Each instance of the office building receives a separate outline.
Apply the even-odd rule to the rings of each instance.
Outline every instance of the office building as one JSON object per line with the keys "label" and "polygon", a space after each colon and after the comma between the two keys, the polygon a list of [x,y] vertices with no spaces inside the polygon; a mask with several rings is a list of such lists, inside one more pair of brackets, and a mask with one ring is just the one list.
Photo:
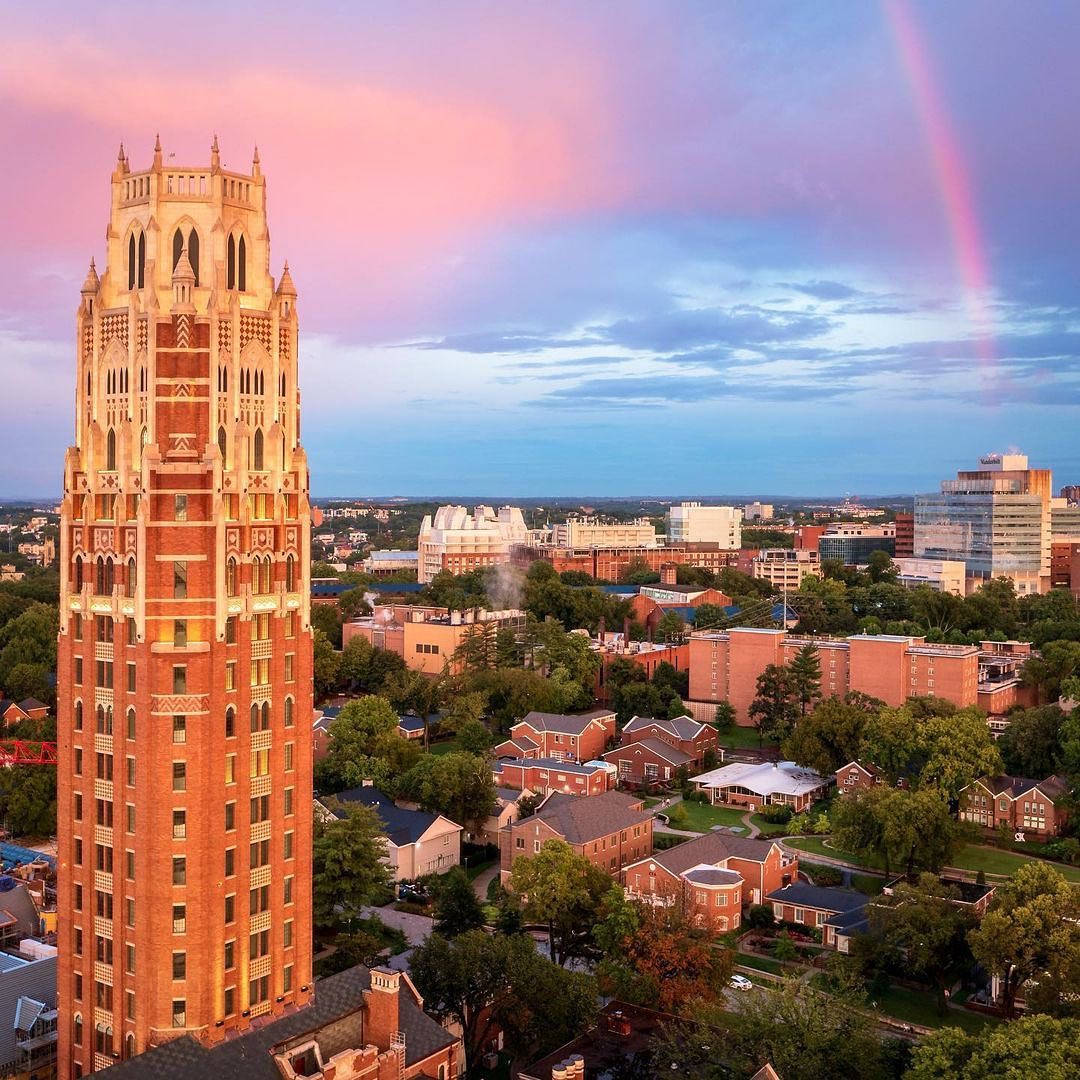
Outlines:
{"label": "office building", "polygon": [[933,590],[963,596],[965,591],[966,573],[965,563],[957,561],[909,558],[896,558],[893,563],[897,570],[897,583],[909,588],[927,587]]}
{"label": "office building", "polygon": [[743,517],[746,522],[771,522],[774,517],[774,508],[773,504],[766,504],[757,501],[744,505]]}
{"label": "office building", "polygon": [[891,524],[881,525],[869,525],[862,523],[836,523],[829,526],[824,534],[819,537],[818,552],[821,560],[837,560],[849,566],[865,566],[874,552],[881,551],[893,556],[895,548],[895,526]]}
{"label": "office building", "polygon": [[62,510],[58,710],[59,1076],[88,1075],[184,1035],[210,1045],[311,997],[311,786],[312,650],[309,617],[310,510],[307,459],[299,441],[297,293],[286,265],[277,281],[270,274],[265,182],[256,151],[250,172],[223,169],[215,138],[208,166],[168,164],[158,141],[150,168],[134,171],[122,149],[114,171],[102,274],[91,261],[76,318],[76,440],[66,453]]}
{"label": "office building", "polygon": [[822,577],[819,554],[816,550],[775,548],[761,550],[752,562],[752,576],[758,579],[768,581],[777,591],[797,591],[805,577]]}
{"label": "office building", "polygon": [[421,524],[418,541],[417,579],[420,584],[430,582],[440,570],[457,574],[509,562],[511,544],[526,543],[528,532],[520,508],[506,506],[494,511],[491,507],[477,506],[471,515],[466,507],[447,505],[439,508],[434,516],[426,515]]}
{"label": "office building", "polygon": [[912,557],[914,553],[914,513],[896,513],[894,521],[895,535],[895,556],[899,558]]}
{"label": "office building", "polygon": [[613,547],[621,546],[655,548],[660,543],[655,528],[647,518],[627,523],[608,523],[593,517],[570,517],[566,522],[551,527],[549,542],[560,547]]}
{"label": "office building", "polygon": [[742,510],[729,506],[706,506],[698,502],[683,502],[669,508],[667,516],[667,540],[668,544],[691,543],[715,543],[722,549],[733,550],[741,547],[741,530]]}
{"label": "office building", "polygon": [[915,498],[915,557],[965,562],[968,593],[987,580],[1003,576],[1011,579],[1019,595],[1048,591],[1051,568],[1051,469],[1029,469],[1027,456],[1017,453],[987,455],[980,459],[978,470],[957,472],[957,479],[943,482],[939,494],[920,495]]}

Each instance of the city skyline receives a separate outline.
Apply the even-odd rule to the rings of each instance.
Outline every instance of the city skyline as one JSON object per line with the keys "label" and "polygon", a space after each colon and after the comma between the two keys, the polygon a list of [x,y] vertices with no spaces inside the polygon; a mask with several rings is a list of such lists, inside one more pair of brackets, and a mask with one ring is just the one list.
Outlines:
{"label": "city skyline", "polygon": [[[204,166],[215,131],[230,163],[249,162],[253,136],[276,183],[275,247],[305,284],[305,430],[317,497],[498,490],[545,497],[726,490],[734,473],[748,495],[926,492],[986,451],[1018,445],[1061,484],[1080,480],[1075,273],[1076,225],[1069,186],[1080,147],[1072,125],[1080,90],[1067,57],[1080,12],[1055,4],[1037,21],[1021,6],[896,3],[809,8],[685,5],[678,16],[655,4],[515,9],[479,5],[455,14],[427,4],[386,13],[372,6],[306,23],[298,37],[235,12],[216,13],[221,32],[198,56],[151,57],[149,30],[132,25],[127,8],[105,6],[93,33],[55,33],[35,14],[7,14],[15,61],[0,76],[0,92],[22,163],[0,179],[12,217],[0,263],[0,330],[10,378],[0,409],[11,450],[0,473],[0,497],[42,497],[60,490],[59,457],[71,438],[69,410],[54,407],[72,374],[71,305],[90,256],[104,257],[97,215],[121,138],[135,169],[147,166],[158,130],[169,162]],[[198,6],[157,12],[153,35],[191,18]]]}

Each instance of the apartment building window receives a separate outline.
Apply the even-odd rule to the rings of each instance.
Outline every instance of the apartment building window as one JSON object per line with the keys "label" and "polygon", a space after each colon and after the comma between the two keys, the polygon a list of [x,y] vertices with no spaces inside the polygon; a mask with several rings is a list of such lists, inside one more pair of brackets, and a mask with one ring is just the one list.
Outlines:
{"label": "apartment building window", "polygon": [[286,772],[294,770],[294,743],[285,743],[284,750],[284,769]]}
{"label": "apartment building window", "polygon": [[236,1010],[235,1001],[235,987],[226,987],[224,993],[224,1000],[223,1011],[225,1016],[230,1016],[234,1014]]}
{"label": "apartment building window", "polygon": [[74,850],[73,857],[75,865],[80,866],[82,865],[83,857],[83,846],[81,838],[76,837],[74,841]]}
{"label": "apartment building window", "polygon": [[251,842],[249,852],[249,863],[251,868],[255,869],[269,864],[270,859],[269,850],[269,840],[262,840]]}
{"label": "apartment building window", "polygon": [[82,797],[81,793],[75,793],[73,801],[73,819],[79,823],[82,819]]}
{"label": "apartment building window", "polygon": [[293,942],[293,932],[294,920],[290,919],[284,922],[283,927],[283,947],[288,948],[292,946]]}
{"label": "apartment building window", "polygon": [[175,886],[181,886],[186,884],[186,858],[183,856],[174,856],[172,862],[172,884]]}
{"label": "apartment building window", "polygon": [[75,613],[72,618],[72,626],[73,640],[79,642],[83,641],[82,618],[81,613]]}
{"label": "apartment building window", "polygon": [[134,880],[135,874],[135,852],[129,849],[125,851],[125,867],[127,880]]}
{"label": "apartment building window", "polygon": [[284,637],[291,638],[295,637],[295,631],[296,617],[295,612],[291,611],[286,613],[284,623]]}
{"label": "apartment building window", "polygon": [[126,756],[126,781],[128,786],[134,787],[136,775],[136,758],[133,756]]}
{"label": "apartment building window", "polygon": [[253,750],[250,754],[250,777],[253,778],[269,775],[269,749]]}
{"label": "apartment building window", "polygon": [[187,620],[176,619],[173,625],[173,641],[174,647],[181,648],[186,647],[188,642],[187,627]]}
{"label": "apartment building window", "polygon": [[225,822],[225,832],[233,831],[236,829],[235,814],[236,804],[233,800],[225,804],[225,812],[224,816]]}
{"label": "apartment building window", "polygon": [[180,951],[172,953],[172,978],[175,980],[181,980],[186,978],[186,952]]}
{"label": "apartment building window", "polygon": [[295,703],[291,697],[286,697],[284,704],[284,727],[289,728],[294,727],[294,715]]}
{"label": "apartment building window", "polygon": [[224,872],[226,877],[231,877],[235,875],[235,848],[227,848],[224,853],[225,857],[224,862]]}
{"label": "apartment building window", "polygon": [[129,834],[135,834],[136,812],[134,804],[125,804],[126,812],[126,832]]}
{"label": "apartment building window", "polygon": [[224,970],[231,970],[235,965],[235,940],[229,940],[224,943]]}
{"label": "apartment building window", "polygon": [[172,829],[173,839],[186,839],[186,811],[182,809],[174,809],[172,815],[173,825]]}
{"label": "apartment building window", "polygon": [[172,766],[172,790],[179,793],[186,791],[186,763],[183,761],[173,761]]}
{"label": "apartment building window", "polygon": [[269,999],[269,976],[263,976],[249,981],[249,1006],[255,1006]]}
{"label": "apartment building window", "polygon": [[126,665],[126,688],[128,693],[132,694],[136,692],[136,664],[129,661]]}
{"label": "apartment building window", "polygon": [[290,653],[285,655],[284,660],[284,678],[286,682],[295,682],[294,668],[295,664],[295,654]]}
{"label": "apartment building window", "polygon": [[250,801],[250,820],[252,824],[267,820],[269,819],[269,796],[265,795],[262,796],[252,797]]}
{"label": "apartment building window", "polygon": [[77,747],[78,748],[74,748],[73,759],[73,768],[76,776],[82,776],[82,749]]}
{"label": "apartment building window", "polygon": [[172,932],[175,934],[182,934],[186,933],[186,904],[174,904],[172,911]]}
{"label": "apartment building window", "polygon": [[135,947],[132,943],[125,946],[125,972],[128,974],[135,974]]}
{"label": "apartment building window", "polygon": [[225,643],[228,645],[235,645],[237,642],[237,628],[238,620],[237,616],[231,616],[226,619],[225,632]]}
{"label": "apartment building window", "polygon": [[283,902],[286,906],[293,902],[293,876],[289,875],[284,878],[283,885]]}
{"label": "apartment building window", "polygon": [[128,646],[135,646],[137,639],[137,629],[135,620],[132,618],[126,618],[126,642]]}
{"label": "apartment building window", "polygon": [[235,920],[235,894],[230,894],[225,897],[224,910],[224,920],[225,924],[232,924]]}
{"label": "apartment building window", "polygon": [[236,783],[236,754],[227,754],[225,760],[225,782],[227,786]]}
{"label": "apartment building window", "polygon": [[236,669],[237,665],[236,661],[227,661],[225,668],[225,691],[233,691],[237,689],[236,674]]}
{"label": "apartment building window", "polygon": [[264,930],[250,934],[249,941],[249,959],[253,960],[258,959],[269,954],[270,949],[269,942],[269,930]]}
{"label": "apartment building window", "polygon": [[136,736],[136,714],[134,709],[128,709],[126,716],[126,737],[130,740],[134,740]]}
{"label": "apartment building window", "polygon": [[[293,965],[285,965],[283,972],[283,983],[282,987],[283,993],[287,993],[291,992],[293,984]],[[440,1072],[444,1067],[440,1066]]]}
{"label": "apartment building window", "polygon": [[83,888],[81,884],[76,884],[74,887],[74,909],[77,911],[82,911],[83,901]]}
{"label": "apartment building window", "polygon": [[[125,901],[125,922],[127,927],[133,928],[135,924],[135,902],[133,898],[127,898]],[[111,902],[110,904],[110,918],[111,916]]]}
{"label": "apartment building window", "polygon": [[125,1016],[127,1020],[135,1020],[135,993],[128,989],[125,993]]}
{"label": "apartment building window", "polygon": [[187,742],[186,735],[186,716],[182,715],[174,715],[172,723],[172,740],[174,744],[184,744]]}
{"label": "apartment building window", "polygon": [[174,521],[183,522],[187,520],[188,500],[187,494],[176,494],[174,497]]}
{"label": "apartment building window", "polygon": [[284,790],[284,812],[285,816],[291,816],[293,813],[294,788],[289,787]]}
{"label": "apartment building window", "polygon": [[186,1003],[185,999],[174,999],[172,1003],[172,1024],[173,1028],[182,1028],[186,1026]]}
{"label": "apartment building window", "polygon": [[290,830],[284,833],[283,842],[283,855],[284,859],[288,860],[293,858],[294,840],[294,832]]}
{"label": "apartment building window", "polygon": [[175,560],[173,563],[173,599],[186,599],[188,592],[188,565],[186,560]]}
{"label": "apartment building window", "polygon": [[81,956],[83,949],[83,934],[81,928],[76,927],[74,931],[73,940],[73,951],[76,956]]}
{"label": "apartment building window", "polygon": [[75,657],[73,677],[75,685],[82,685],[83,681],[83,662],[81,657]]}

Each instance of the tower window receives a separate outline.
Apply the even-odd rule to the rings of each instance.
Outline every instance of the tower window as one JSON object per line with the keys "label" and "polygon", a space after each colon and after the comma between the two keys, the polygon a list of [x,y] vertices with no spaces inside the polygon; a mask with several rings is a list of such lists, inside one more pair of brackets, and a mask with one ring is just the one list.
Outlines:
{"label": "tower window", "polygon": [[133,232],[129,238],[128,251],[128,290],[134,288],[137,278],[137,268],[136,264],[137,254],[137,248],[135,235]]}
{"label": "tower window", "polygon": [[106,439],[106,469],[112,471],[116,469],[116,439],[115,430],[109,429]]}
{"label": "tower window", "polygon": [[253,468],[258,471],[262,470],[264,466],[264,437],[261,428],[257,428],[254,435],[253,444]]}
{"label": "tower window", "polygon": [[217,441],[223,465],[227,465],[227,435],[224,426],[220,426],[218,432]]}
{"label": "tower window", "polygon": [[227,289],[231,290],[235,288],[235,280],[236,244],[234,236],[230,235],[227,242]]}
{"label": "tower window", "polygon": [[246,244],[245,239],[241,234],[237,247],[237,287],[241,292],[246,291]]}

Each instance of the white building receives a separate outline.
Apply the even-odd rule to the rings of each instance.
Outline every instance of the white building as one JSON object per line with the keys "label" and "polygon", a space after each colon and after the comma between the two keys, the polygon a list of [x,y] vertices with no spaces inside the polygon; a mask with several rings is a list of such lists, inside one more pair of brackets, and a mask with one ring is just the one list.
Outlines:
{"label": "white building", "polygon": [[750,522],[754,521],[761,522],[772,521],[774,517],[774,508],[773,504],[765,504],[758,501],[744,505],[743,516],[745,521]]}
{"label": "white building", "polygon": [[656,548],[659,544],[655,528],[649,520],[644,518],[628,523],[605,523],[594,517],[571,517],[565,523],[553,525],[550,532],[550,542],[561,547],[641,547]]}
{"label": "white building", "polygon": [[717,543],[723,549],[739,549],[741,545],[741,531],[742,511],[732,506],[705,506],[698,502],[685,502],[670,507],[667,516],[667,540],[669,544],[690,542]]}
{"label": "white building", "polygon": [[457,574],[488,566],[509,562],[511,545],[527,543],[528,531],[521,510],[516,507],[504,506],[497,512],[487,506],[478,506],[471,515],[465,506],[446,505],[439,508],[433,518],[429,515],[424,517],[419,533],[417,579],[420,583],[430,582],[442,569]]}
{"label": "white building", "polygon": [[906,557],[893,559],[898,571],[897,583],[909,588],[925,586],[936,591],[951,593],[961,596],[965,594],[966,567],[964,562],[955,560],[940,560]]}

